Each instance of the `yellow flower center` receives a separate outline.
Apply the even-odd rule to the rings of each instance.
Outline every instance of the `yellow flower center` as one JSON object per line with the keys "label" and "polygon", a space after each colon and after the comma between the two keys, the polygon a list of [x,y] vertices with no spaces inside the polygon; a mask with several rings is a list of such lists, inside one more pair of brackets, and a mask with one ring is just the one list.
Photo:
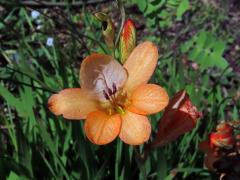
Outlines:
{"label": "yellow flower center", "polygon": [[115,84],[113,84],[112,88],[107,88],[107,90],[103,90],[104,98],[105,96],[106,101],[102,102],[101,105],[107,112],[110,115],[117,113],[121,115],[125,113],[125,108],[128,101],[127,98],[127,94],[125,91],[124,93],[122,89],[117,89]]}

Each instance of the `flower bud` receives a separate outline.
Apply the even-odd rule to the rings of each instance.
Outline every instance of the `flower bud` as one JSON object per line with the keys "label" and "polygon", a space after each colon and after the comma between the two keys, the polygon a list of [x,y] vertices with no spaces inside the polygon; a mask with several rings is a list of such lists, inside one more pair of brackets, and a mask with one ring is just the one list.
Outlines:
{"label": "flower bud", "polygon": [[114,49],[114,44],[115,30],[114,26],[110,17],[104,13],[102,12],[97,12],[99,13],[95,13],[95,17],[100,21],[102,22],[102,26],[104,39],[106,44],[110,49]]}
{"label": "flower bud", "polygon": [[219,132],[215,132],[210,134],[210,145],[212,148],[215,147],[223,148],[227,149],[231,149],[234,145],[234,139],[232,135],[232,133],[225,133]]}
{"label": "flower bud", "polygon": [[124,63],[134,48],[135,48],[136,44],[136,29],[134,23],[131,19],[128,19],[125,23],[123,29],[121,33],[119,45],[120,55],[120,60],[123,64]]}
{"label": "flower bud", "polygon": [[227,123],[225,122],[221,122],[223,123],[218,124],[216,128],[216,129],[218,132],[227,133],[232,133],[233,132],[233,128]]}
{"label": "flower bud", "polygon": [[181,91],[174,95],[174,96],[170,101],[162,117],[159,122],[157,136],[154,142],[153,141],[154,146],[162,146],[174,140],[185,133],[192,130],[196,125],[197,119],[202,115],[192,103],[188,95],[185,91]]}

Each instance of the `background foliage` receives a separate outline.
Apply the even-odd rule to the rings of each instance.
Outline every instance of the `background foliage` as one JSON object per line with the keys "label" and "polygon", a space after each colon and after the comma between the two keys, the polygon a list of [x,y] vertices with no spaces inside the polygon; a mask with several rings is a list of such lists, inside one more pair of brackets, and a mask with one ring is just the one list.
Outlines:
{"label": "background foliage", "polygon": [[[159,64],[151,81],[163,86],[171,96],[181,89],[186,89],[195,105],[203,112],[203,116],[195,129],[167,146],[153,150],[143,167],[138,168],[137,164],[136,153],[131,146],[124,144],[118,139],[106,146],[97,146],[90,143],[86,138],[82,129],[83,121],[67,121],[50,113],[47,107],[47,102],[50,95],[64,88],[79,86],[78,80],[79,68],[82,59],[92,52],[110,53],[104,44],[101,31],[101,25],[92,14],[101,11],[109,13],[118,28],[120,20],[120,13],[115,2],[111,1],[84,1],[72,6],[65,1],[53,1],[46,5],[42,4],[41,1],[35,1],[38,5],[23,3],[19,1],[0,1],[0,126],[0,179],[133,179],[143,179],[145,175],[150,179],[211,179],[215,176],[203,168],[203,154],[198,151],[199,141],[204,140],[219,120],[234,120],[239,119],[240,113],[240,36],[240,15],[238,11],[240,4],[237,0],[226,1],[184,0],[136,0],[126,1],[124,5],[127,17],[133,19],[137,26],[138,42],[150,40],[158,45],[160,53]],[[150,117],[154,133],[156,131],[156,127],[160,114]]]}

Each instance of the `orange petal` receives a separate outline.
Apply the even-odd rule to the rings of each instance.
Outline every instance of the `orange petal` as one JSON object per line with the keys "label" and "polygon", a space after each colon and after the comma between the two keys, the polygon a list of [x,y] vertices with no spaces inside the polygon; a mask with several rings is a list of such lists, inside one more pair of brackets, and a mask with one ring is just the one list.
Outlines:
{"label": "orange petal", "polygon": [[157,113],[158,112],[165,108],[167,106],[169,99],[167,92],[161,87],[157,85],[153,84],[143,84],[139,86],[133,91],[131,99],[131,105],[127,109],[135,113],[144,115]]}
{"label": "orange petal", "polygon": [[121,118],[118,114],[110,116],[105,113],[101,111],[96,111],[91,113],[87,116],[87,117],[84,128],[87,136],[90,141],[98,145],[103,145],[111,142],[116,138],[120,131],[121,125]]}
{"label": "orange petal", "polygon": [[120,116],[122,117],[122,124],[121,131],[119,136],[121,139],[123,141],[128,144],[133,145],[138,145],[142,144],[147,141],[148,141],[151,131],[151,126],[147,117],[145,116],[136,114],[129,111],[126,111],[124,115]]}
{"label": "orange petal", "polygon": [[95,93],[101,100],[106,99],[106,93],[112,92],[116,89],[117,90],[121,88],[125,83],[127,78],[127,73],[125,69],[123,68],[121,64],[120,64],[110,56],[101,54],[93,54],[84,59],[82,63],[80,71],[80,83],[82,88]]}
{"label": "orange petal", "polygon": [[158,56],[158,52],[157,48],[153,43],[149,42],[146,42],[139,44],[132,52],[123,66],[127,69],[129,77],[125,85],[125,87],[127,91],[131,91],[141,84],[145,83],[149,82],[148,81],[151,77],[154,71],[157,64]]}
{"label": "orange petal", "polygon": [[232,133],[233,131],[233,127],[226,122],[219,122],[221,123],[217,125],[216,129],[218,132],[225,133]]}
{"label": "orange petal", "polygon": [[85,91],[79,88],[72,88],[68,89],[65,89],[61,91],[57,94],[52,95],[49,99],[48,102],[48,107],[52,113],[53,112],[56,115],[60,115],[62,114],[64,118],[69,119],[82,119],[86,118],[87,114],[93,111],[97,110],[98,106],[97,102],[93,100],[91,95]]}

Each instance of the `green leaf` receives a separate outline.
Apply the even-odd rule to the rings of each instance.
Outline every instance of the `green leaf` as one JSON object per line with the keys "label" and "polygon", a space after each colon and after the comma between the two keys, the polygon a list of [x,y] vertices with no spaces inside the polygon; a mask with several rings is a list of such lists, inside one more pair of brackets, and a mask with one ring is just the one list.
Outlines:
{"label": "green leaf", "polygon": [[14,97],[11,92],[7,91],[9,90],[1,84],[0,85],[0,97],[3,97],[7,102],[10,106],[16,108],[16,110],[21,116],[25,116],[25,108],[21,101],[17,98]]}
{"label": "green leaf", "polygon": [[228,65],[228,62],[223,58],[223,54],[226,46],[224,42],[220,39],[216,39],[214,35],[209,32],[203,31],[202,31],[197,35],[195,36],[191,39],[183,44],[180,49],[183,53],[187,53],[190,60],[195,61],[200,64],[201,69],[203,70],[210,67],[217,67],[221,69],[225,69]]}
{"label": "green leaf", "polygon": [[16,172],[11,171],[7,179],[8,180],[20,180],[23,178],[21,177],[15,173]]}
{"label": "green leaf", "polygon": [[147,6],[147,1],[145,0],[133,0],[133,4],[134,2],[138,7],[141,12],[144,12]]}
{"label": "green leaf", "polygon": [[176,15],[177,19],[177,20],[181,20],[184,13],[188,10],[190,6],[189,5],[189,1],[187,0],[182,0],[177,9]]}

